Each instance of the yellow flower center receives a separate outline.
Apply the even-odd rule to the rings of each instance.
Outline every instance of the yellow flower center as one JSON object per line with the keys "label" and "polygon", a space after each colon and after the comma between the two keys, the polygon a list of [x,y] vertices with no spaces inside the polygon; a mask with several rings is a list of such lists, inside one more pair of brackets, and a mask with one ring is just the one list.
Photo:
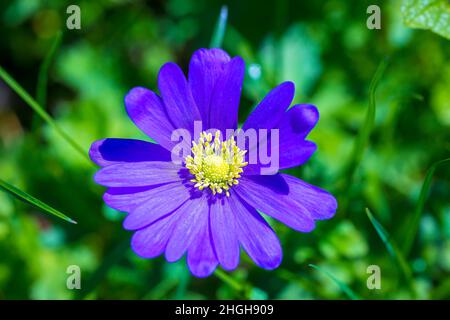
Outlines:
{"label": "yellow flower center", "polygon": [[243,171],[242,167],[248,164],[245,160],[245,155],[246,151],[240,150],[237,146],[234,137],[222,142],[220,136],[220,131],[215,131],[214,140],[211,133],[202,132],[197,143],[193,140],[192,154],[185,158],[186,167],[194,177],[191,181],[196,184],[194,186],[200,190],[207,188],[211,190],[213,194],[217,193],[222,194],[224,191],[227,196],[230,196],[229,190],[232,186],[238,184],[238,180],[241,176],[240,175]]}

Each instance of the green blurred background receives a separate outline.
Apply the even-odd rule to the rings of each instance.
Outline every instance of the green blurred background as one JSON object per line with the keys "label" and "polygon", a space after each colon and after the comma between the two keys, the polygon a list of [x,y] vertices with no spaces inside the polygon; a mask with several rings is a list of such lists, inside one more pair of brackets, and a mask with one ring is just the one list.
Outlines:
{"label": "green blurred background", "polygon": [[[449,1],[438,0],[436,5],[426,6],[431,0],[405,0],[403,4],[417,9],[412,17],[402,9],[402,1],[287,1],[233,0],[227,2],[229,17],[223,47],[232,55],[241,55],[246,61],[247,69],[240,111],[240,121],[244,120],[255,104],[275,85],[285,80],[296,83],[296,102],[316,103],[321,115],[319,123],[310,136],[318,145],[318,151],[307,164],[289,172],[330,191],[339,199],[339,210],[333,219],[318,223],[316,230],[308,234],[297,233],[278,223],[273,224],[283,244],[284,260],[276,271],[259,270],[244,254],[236,271],[198,279],[189,274],[184,260],[170,265],[161,257],[151,260],[140,259],[129,248],[130,233],[123,230],[121,224],[124,214],[107,208],[102,201],[103,188],[94,184],[92,178],[95,168],[76,152],[0,79],[0,178],[58,209],[78,221],[77,225],[70,224],[23,203],[0,191],[0,299],[69,299],[73,298],[106,299],[227,299],[231,298],[274,299],[347,299],[346,289],[366,299],[450,299],[450,171],[447,163],[436,169],[423,210],[417,210],[419,195],[428,169],[437,161],[450,157],[450,53],[448,24],[426,24],[427,30],[417,30],[405,25],[416,26],[436,13],[449,16]],[[8,0],[0,2],[0,64],[35,98],[39,71],[59,32],[63,33],[62,40],[49,64],[47,94],[37,98],[59,125],[87,151],[94,140],[106,137],[145,138],[125,115],[123,96],[135,85],[155,89],[158,70],[166,61],[176,61],[186,71],[190,56],[197,48],[208,47],[223,2],[202,0],[134,1],[58,1]],[[376,114],[373,129],[361,161],[354,165],[354,145],[364,126],[369,103],[369,86],[378,64],[388,56],[389,63],[376,92]],[[66,9],[72,3],[81,7],[81,30],[66,29]],[[366,28],[367,8],[372,3],[381,7],[381,31]],[[378,265],[381,270],[381,290],[369,290],[366,286],[368,265]],[[81,269],[81,290],[68,290],[66,268],[77,264]],[[410,252],[401,249],[411,236],[409,231],[414,212],[420,213],[420,223]],[[366,207],[390,235],[385,244],[366,214]]]}

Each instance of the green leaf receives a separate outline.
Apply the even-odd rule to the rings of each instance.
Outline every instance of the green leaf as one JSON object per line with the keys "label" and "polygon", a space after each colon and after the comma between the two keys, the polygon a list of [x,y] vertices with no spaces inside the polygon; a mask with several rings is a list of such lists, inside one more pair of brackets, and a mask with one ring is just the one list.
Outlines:
{"label": "green leaf", "polygon": [[352,300],[360,300],[360,297],[344,283],[338,279],[328,271],[321,268],[313,264],[309,264],[309,267],[311,267],[315,269],[324,274],[336,283],[341,290],[342,291]]}
{"label": "green leaf", "polygon": [[398,266],[402,272],[410,287],[412,294],[415,295],[413,284],[412,273],[411,269],[402,253],[398,248],[398,247],[395,243],[390,237],[388,233],[384,228],[372,214],[370,210],[366,207],[366,213],[369,219],[377,233],[383,242],[388,252],[391,256],[397,263]]}
{"label": "green leaf", "polygon": [[225,5],[221,7],[221,9],[220,14],[215,27],[211,41],[210,46],[210,48],[220,48],[222,45],[227,23],[228,13],[228,9]]}
{"label": "green leaf", "polygon": [[428,195],[432,180],[434,174],[437,168],[450,162],[450,157],[436,162],[429,168],[426,174],[415,209],[414,214],[409,225],[407,229],[407,234],[404,241],[403,250],[404,256],[407,257],[410,252],[419,227],[420,219],[422,215],[424,206]]}
{"label": "green leaf", "polygon": [[12,195],[22,201],[29,204],[34,206],[50,214],[60,218],[71,223],[76,224],[77,222],[55,209],[36,198],[17,188],[0,179],[0,189]]}
{"label": "green leaf", "polygon": [[404,23],[408,26],[412,28],[425,29],[430,30],[450,40],[450,2],[447,0],[403,0],[401,10],[403,15]]}
{"label": "green leaf", "polygon": [[64,139],[92,165],[93,165],[86,153],[81,146],[59,127],[59,126],[45,110],[10,76],[0,65],[0,77],[30,106],[47,124],[51,127]]}

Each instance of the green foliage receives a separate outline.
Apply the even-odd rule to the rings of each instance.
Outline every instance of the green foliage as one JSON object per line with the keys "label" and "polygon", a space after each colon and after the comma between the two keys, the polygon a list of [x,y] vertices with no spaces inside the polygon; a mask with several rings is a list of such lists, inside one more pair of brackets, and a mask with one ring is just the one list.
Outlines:
{"label": "green foliage", "polygon": [[430,30],[450,40],[450,3],[446,0],[403,0],[402,7],[401,8],[405,24],[413,28],[426,29]]}

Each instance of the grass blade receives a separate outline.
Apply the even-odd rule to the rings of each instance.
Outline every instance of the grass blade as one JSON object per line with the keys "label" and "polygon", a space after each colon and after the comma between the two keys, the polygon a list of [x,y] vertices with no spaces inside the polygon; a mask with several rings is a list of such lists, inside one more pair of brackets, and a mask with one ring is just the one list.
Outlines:
{"label": "grass blade", "polygon": [[440,166],[450,163],[450,157],[436,162],[429,168],[426,174],[419,196],[418,201],[415,208],[413,217],[407,229],[407,235],[406,235],[403,247],[403,252],[405,257],[409,256],[415,238],[419,227],[420,220],[429,191],[434,173]]}
{"label": "grass blade", "polygon": [[22,201],[31,205],[45,212],[55,216],[64,220],[71,223],[76,224],[77,222],[55,209],[36,198],[24,192],[0,179],[0,189],[8,193]]}
{"label": "grass blade", "polygon": [[45,110],[16,82],[1,66],[0,68],[0,77],[30,106],[34,111],[64,139],[81,155],[91,164],[93,165],[88,156],[81,146],[78,145],[69,135],[64,132]]}
{"label": "grass blade", "polygon": [[388,58],[384,58],[381,62],[377,68],[375,73],[371,81],[369,88],[369,101],[368,108],[364,122],[364,123],[359,131],[349,163],[347,168],[348,168],[347,174],[348,180],[351,180],[362,159],[370,137],[374,125],[376,112],[376,101],[375,96],[378,85],[383,75],[388,63]]}
{"label": "grass blade", "polygon": [[413,284],[412,272],[404,256],[397,246],[390,237],[388,233],[384,228],[373,215],[370,210],[366,207],[366,213],[369,219],[375,230],[383,242],[388,252],[391,256],[396,262],[406,279],[409,285],[412,294],[415,295],[415,292]]}
{"label": "grass blade", "polygon": [[210,46],[210,48],[220,48],[222,45],[227,23],[228,13],[228,9],[225,5],[221,7],[221,9],[220,14],[215,27],[211,41]]}
{"label": "grass blade", "polygon": [[321,268],[313,264],[309,264],[309,267],[313,268],[324,274],[332,280],[341,290],[343,292],[352,300],[360,300],[360,297],[344,283],[338,279],[328,271]]}
{"label": "grass blade", "polygon": [[36,93],[36,99],[39,105],[44,107],[46,104],[46,94],[49,68],[54,57],[56,52],[60,46],[62,41],[62,33],[63,32],[59,31],[56,36],[52,45],[43,62],[40,67],[37,84]]}

